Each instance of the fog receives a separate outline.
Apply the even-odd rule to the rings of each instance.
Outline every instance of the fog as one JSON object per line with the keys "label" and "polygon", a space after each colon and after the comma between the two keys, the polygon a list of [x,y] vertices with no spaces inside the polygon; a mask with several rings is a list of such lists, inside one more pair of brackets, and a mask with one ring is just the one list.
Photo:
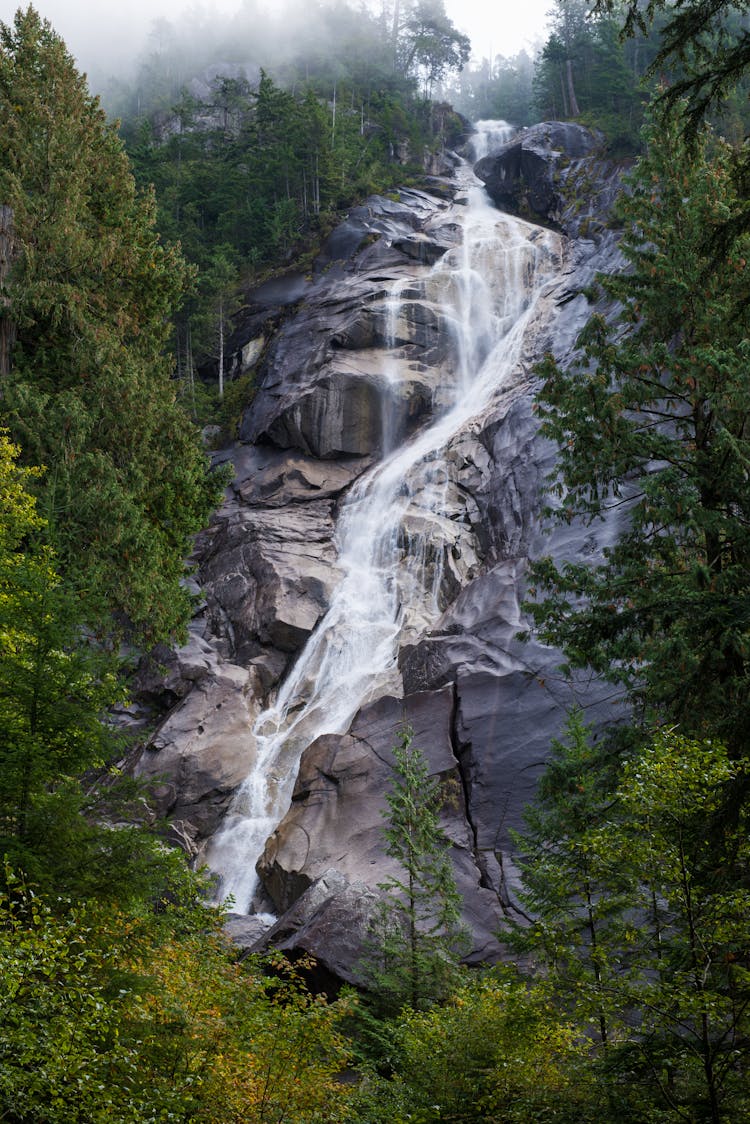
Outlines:
{"label": "fog", "polygon": [[[188,0],[49,0],[36,0],[35,7],[63,38],[82,70],[86,71],[93,86],[102,87],[113,74],[128,75],[137,58],[150,48],[154,50],[165,33],[164,20],[181,29],[193,28],[198,36],[210,38],[217,25],[226,27],[238,13],[252,9],[257,11],[259,19],[258,35],[264,39],[270,34],[282,40],[295,27],[303,31],[310,4],[294,0],[212,0],[192,3]],[[446,0],[446,12],[457,28],[471,37],[474,54],[479,58],[495,54],[510,55],[539,41],[544,34],[546,16],[551,0],[489,0]],[[19,3],[0,0],[0,20],[10,23]],[[367,6],[377,11],[380,5],[375,0]]]}

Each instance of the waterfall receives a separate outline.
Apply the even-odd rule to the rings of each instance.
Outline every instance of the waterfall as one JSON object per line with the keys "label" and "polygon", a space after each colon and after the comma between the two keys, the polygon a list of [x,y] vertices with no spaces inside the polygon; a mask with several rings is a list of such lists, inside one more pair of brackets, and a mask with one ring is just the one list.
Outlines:
{"label": "waterfall", "polygon": [[445,515],[447,490],[455,485],[455,466],[444,454],[451,443],[519,369],[526,331],[532,322],[557,255],[556,235],[494,210],[469,168],[463,167],[452,219],[463,226],[462,242],[430,269],[423,266],[416,276],[394,284],[382,312],[391,349],[383,375],[387,392],[398,378],[398,324],[403,302],[418,293],[436,306],[453,345],[445,376],[450,388],[441,390],[433,422],[395,449],[386,450],[382,460],[353,485],[339,518],[337,529],[338,566],[342,574],[331,603],[281,687],[274,703],[258,717],[253,732],[256,755],[254,768],[236,794],[220,830],[212,840],[204,859],[218,877],[220,896],[233,895],[237,911],[251,909],[258,882],[255,867],[265,843],[288,809],[302,751],[320,734],[345,732],[359,708],[380,694],[403,694],[397,663],[400,644],[424,634],[440,616],[448,601],[444,585],[452,553],[472,539],[468,526]]}
{"label": "waterfall", "polygon": [[516,127],[504,121],[494,120],[482,120],[475,123],[474,132],[471,138],[471,145],[474,163],[489,155],[492,155],[511,140],[514,134],[518,131]]}

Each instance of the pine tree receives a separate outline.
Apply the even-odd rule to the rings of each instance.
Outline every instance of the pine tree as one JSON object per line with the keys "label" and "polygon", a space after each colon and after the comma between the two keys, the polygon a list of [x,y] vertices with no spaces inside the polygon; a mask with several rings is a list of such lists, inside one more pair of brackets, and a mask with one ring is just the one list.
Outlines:
{"label": "pine tree", "polygon": [[218,495],[194,429],[177,403],[166,350],[170,317],[190,278],[178,249],[162,246],[154,229],[154,200],[138,194],[120,140],[53,29],[30,7],[16,15],[13,27],[0,23],[0,203],[13,212],[15,257],[3,286],[3,321],[12,323],[15,340],[8,373],[3,376],[1,412],[28,463],[47,465],[40,486],[41,503],[65,578],[80,590],[82,618],[107,632],[116,618],[149,642],[181,630],[190,606],[181,584],[190,535],[204,523]]}
{"label": "pine tree", "polygon": [[17,465],[18,450],[0,430],[0,730],[0,849],[28,868],[38,847],[41,821],[50,816],[49,788],[101,762],[113,738],[100,719],[103,709],[118,698],[118,689],[111,665],[82,642],[77,631],[76,602],[61,583],[50,548],[39,541],[44,525],[28,487],[35,474]]}
{"label": "pine tree", "polygon": [[522,900],[534,915],[533,923],[517,928],[511,942],[533,958],[560,1002],[595,1045],[590,1075],[606,1088],[611,1119],[675,1119],[718,1122],[742,1118],[747,1111],[748,1017],[750,1005],[746,959],[750,929],[746,807],[730,819],[726,814],[726,790],[746,784],[748,762],[732,762],[720,742],[691,740],[668,731],[651,737],[623,768],[618,783],[607,791],[599,758],[577,714],[569,722],[567,743],[556,743],[535,804],[526,815],[527,830],[517,838],[524,889]]}
{"label": "pine tree", "polygon": [[543,431],[560,446],[554,519],[595,524],[608,512],[622,507],[628,525],[599,559],[558,565],[545,558],[532,567],[539,600],[529,606],[544,639],[560,645],[573,665],[590,665],[624,687],[658,721],[679,721],[685,733],[699,737],[718,731],[736,749],[745,753],[750,726],[750,621],[748,596],[750,504],[746,467],[750,455],[748,353],[750,310],[747,300],[748,237],[736,238],[727,259],[718,265],[706,251],[706,233],[742,208],[733,180],[732,152],[707,131],[697,153],[689,153],[677,118],[646,130],[647,149],[620,207],[626,227],[622,247],[631,268],[600,280],[607,295],[621,303],[615,323],[596,312],[581,335],[579,359],[566,371],[549,359],[543,365],[538,405]]}
{"label": "pine tree", "polygon": [[689,132],[695,135],[710,110],[717,107],[736,87],[750,66],[750,39],[747,21],[747,4],[728,0],[681,0],[676,4],[662,0],[596,0],[594,11],[612,13],[623,20],[623,35],[634,37],[640,32],[645,34],[654,22],[660,23],[660,45],[649,69],[652,74],[662,73],[678,64],[680,71],[675,81],[663,89],[661,99],[667,107],[674,107],[683,99],[687,99]]}
{"label": "pine tree", "polygon": [[750,1108],[748,1092],[750,985],[746,964],[750,939],[750,855],[747,806],[732,818],[726,815],[726,790],[746,786],[749,762],[731,762],[725,747],[716,741],[694,741],[667,731],[656,736],[634,760],[626,764],[614,801],[618,813],[590,841],[592,851],[601,856],[616,853],[620,883],[630,885],[618,962],[626,968],[615,982],[613,1000],[623,1026],[638,1028],[623,1035],[622,1061],[630,1073],[635,1055],[639,1077],[677,1118],[719,1122],[742,1119]]}
{"label": "pine tree", "polygon": [[590,1025],[602,1045],[610,1038],[608,990],[613,972],[611,950],[623,906],[622,889],[616,882],[617,855],[598,854],[589,845],[589,837],[605,820],[612,801],[605,784],[606,767],[579,710],[572,710],[567,719],[564,740],[553,739],[549,762],[540,783],[535,801],[524,811],[525,831],[514,836],[524,888],[520,900],[533,919],[531,924],[516,925],[511,936],[512,943],[524,952],[540,957],[565,1003],[573,998],[578,1019]]}
{"label": "pine tree", "polygon": [[443,798],[440,780],[429,776],[429,766],[422,751],[413,746],[413,731],[406,727],[393,751],[395,762],[392,787],[387,799],[386,853],[397,862],[401,871],[380,885],[386,897],[371,935],[372,952],[367,966],[368,984],[387,1011],[395,1012],[406,1003],[416,1010],[442,998],[457,979],[459,957],[466,951],[467,935],[461,921],[461,898],[456,885],[450,853],[451,845],[438,822]]}

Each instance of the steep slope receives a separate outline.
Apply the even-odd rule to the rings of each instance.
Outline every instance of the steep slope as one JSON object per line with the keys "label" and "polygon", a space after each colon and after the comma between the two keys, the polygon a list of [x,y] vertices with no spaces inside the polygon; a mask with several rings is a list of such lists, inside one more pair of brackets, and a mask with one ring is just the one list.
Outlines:
{"label": "steep slope", "polygon": [[[533,363],[548,349],[564,361],[590,309],[581,291],[616,255],[615,234],[593,212],[607,204],[618,177],[595,156],[595,139],[584,130],[546,125],[511,140],[500,132],[500,153],[485,155],[477,168],[489,182],[506,182],[511,161],[519,211],[534,197],[518,148],[534,149],[533,175],[547,183],[547,214],[559,233],[494,210],[467,165],[427,190],[370,199],[331,235],[311,279],[293,278],[256,299],[237,347],[238,359],[264,350],[261,389],[242,423],[242,443],[227,452],[237,471],[225,505],[195,547],[204,602],[187,649],[176,654],[168,681],[150,685],[155,694],[167,687],[175,704],[140,759],[179,842],[217,873],[217,894],[233,893],[238,908],[282,914],[271,933],[274,943],[311,950],[340,978],[355,978],[361,935],[378,884],[388,873],[381,828],[394,742],[406,722],[446,788],[444,817],[477,961],[498,956],[496,932],[512,901],[513,869],[509,830],[518,826],[549,746],[575,699],[597,724],[617,721],[620,709],[601,684],[563,679],[558,652],[518,640],[525,560],[542,552],[561,557],[601,550],[613,529],[543,529],[539,515],[554,450],[539,439],[533,413]],[[278,307],[286,309],[282,327],[267,340]],[[571,197],[576,183],[587,196]]]}

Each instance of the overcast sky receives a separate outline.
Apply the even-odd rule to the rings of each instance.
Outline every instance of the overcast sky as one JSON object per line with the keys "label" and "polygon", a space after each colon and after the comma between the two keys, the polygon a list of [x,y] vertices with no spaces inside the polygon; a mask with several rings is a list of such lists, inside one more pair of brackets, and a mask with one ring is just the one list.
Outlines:
{"label": "overcast sky", "polygon": [[[160,17],[177,22],[181,13],[193,8],[232,14],[240,5],[240,0],[105,0],[31,0],[39,13],[51,22],[77,60],[82,69],[90,72],[98,70],[97,59],[117,57],[133,59],[144,45],[148,30],[154,20]],[[522,48],[530,46],[544,34],[545,17],[552,0],[446,0],[446,10],[456,27],[471,37],[474,54],[480,58],[495,54],[512,55]],[[10,23],[17,8],[25,5],[29,0],[0,0],[0,20]],[[269,12],[277,12],[282,5],[278,0],[266,0],[265,6]]]}

